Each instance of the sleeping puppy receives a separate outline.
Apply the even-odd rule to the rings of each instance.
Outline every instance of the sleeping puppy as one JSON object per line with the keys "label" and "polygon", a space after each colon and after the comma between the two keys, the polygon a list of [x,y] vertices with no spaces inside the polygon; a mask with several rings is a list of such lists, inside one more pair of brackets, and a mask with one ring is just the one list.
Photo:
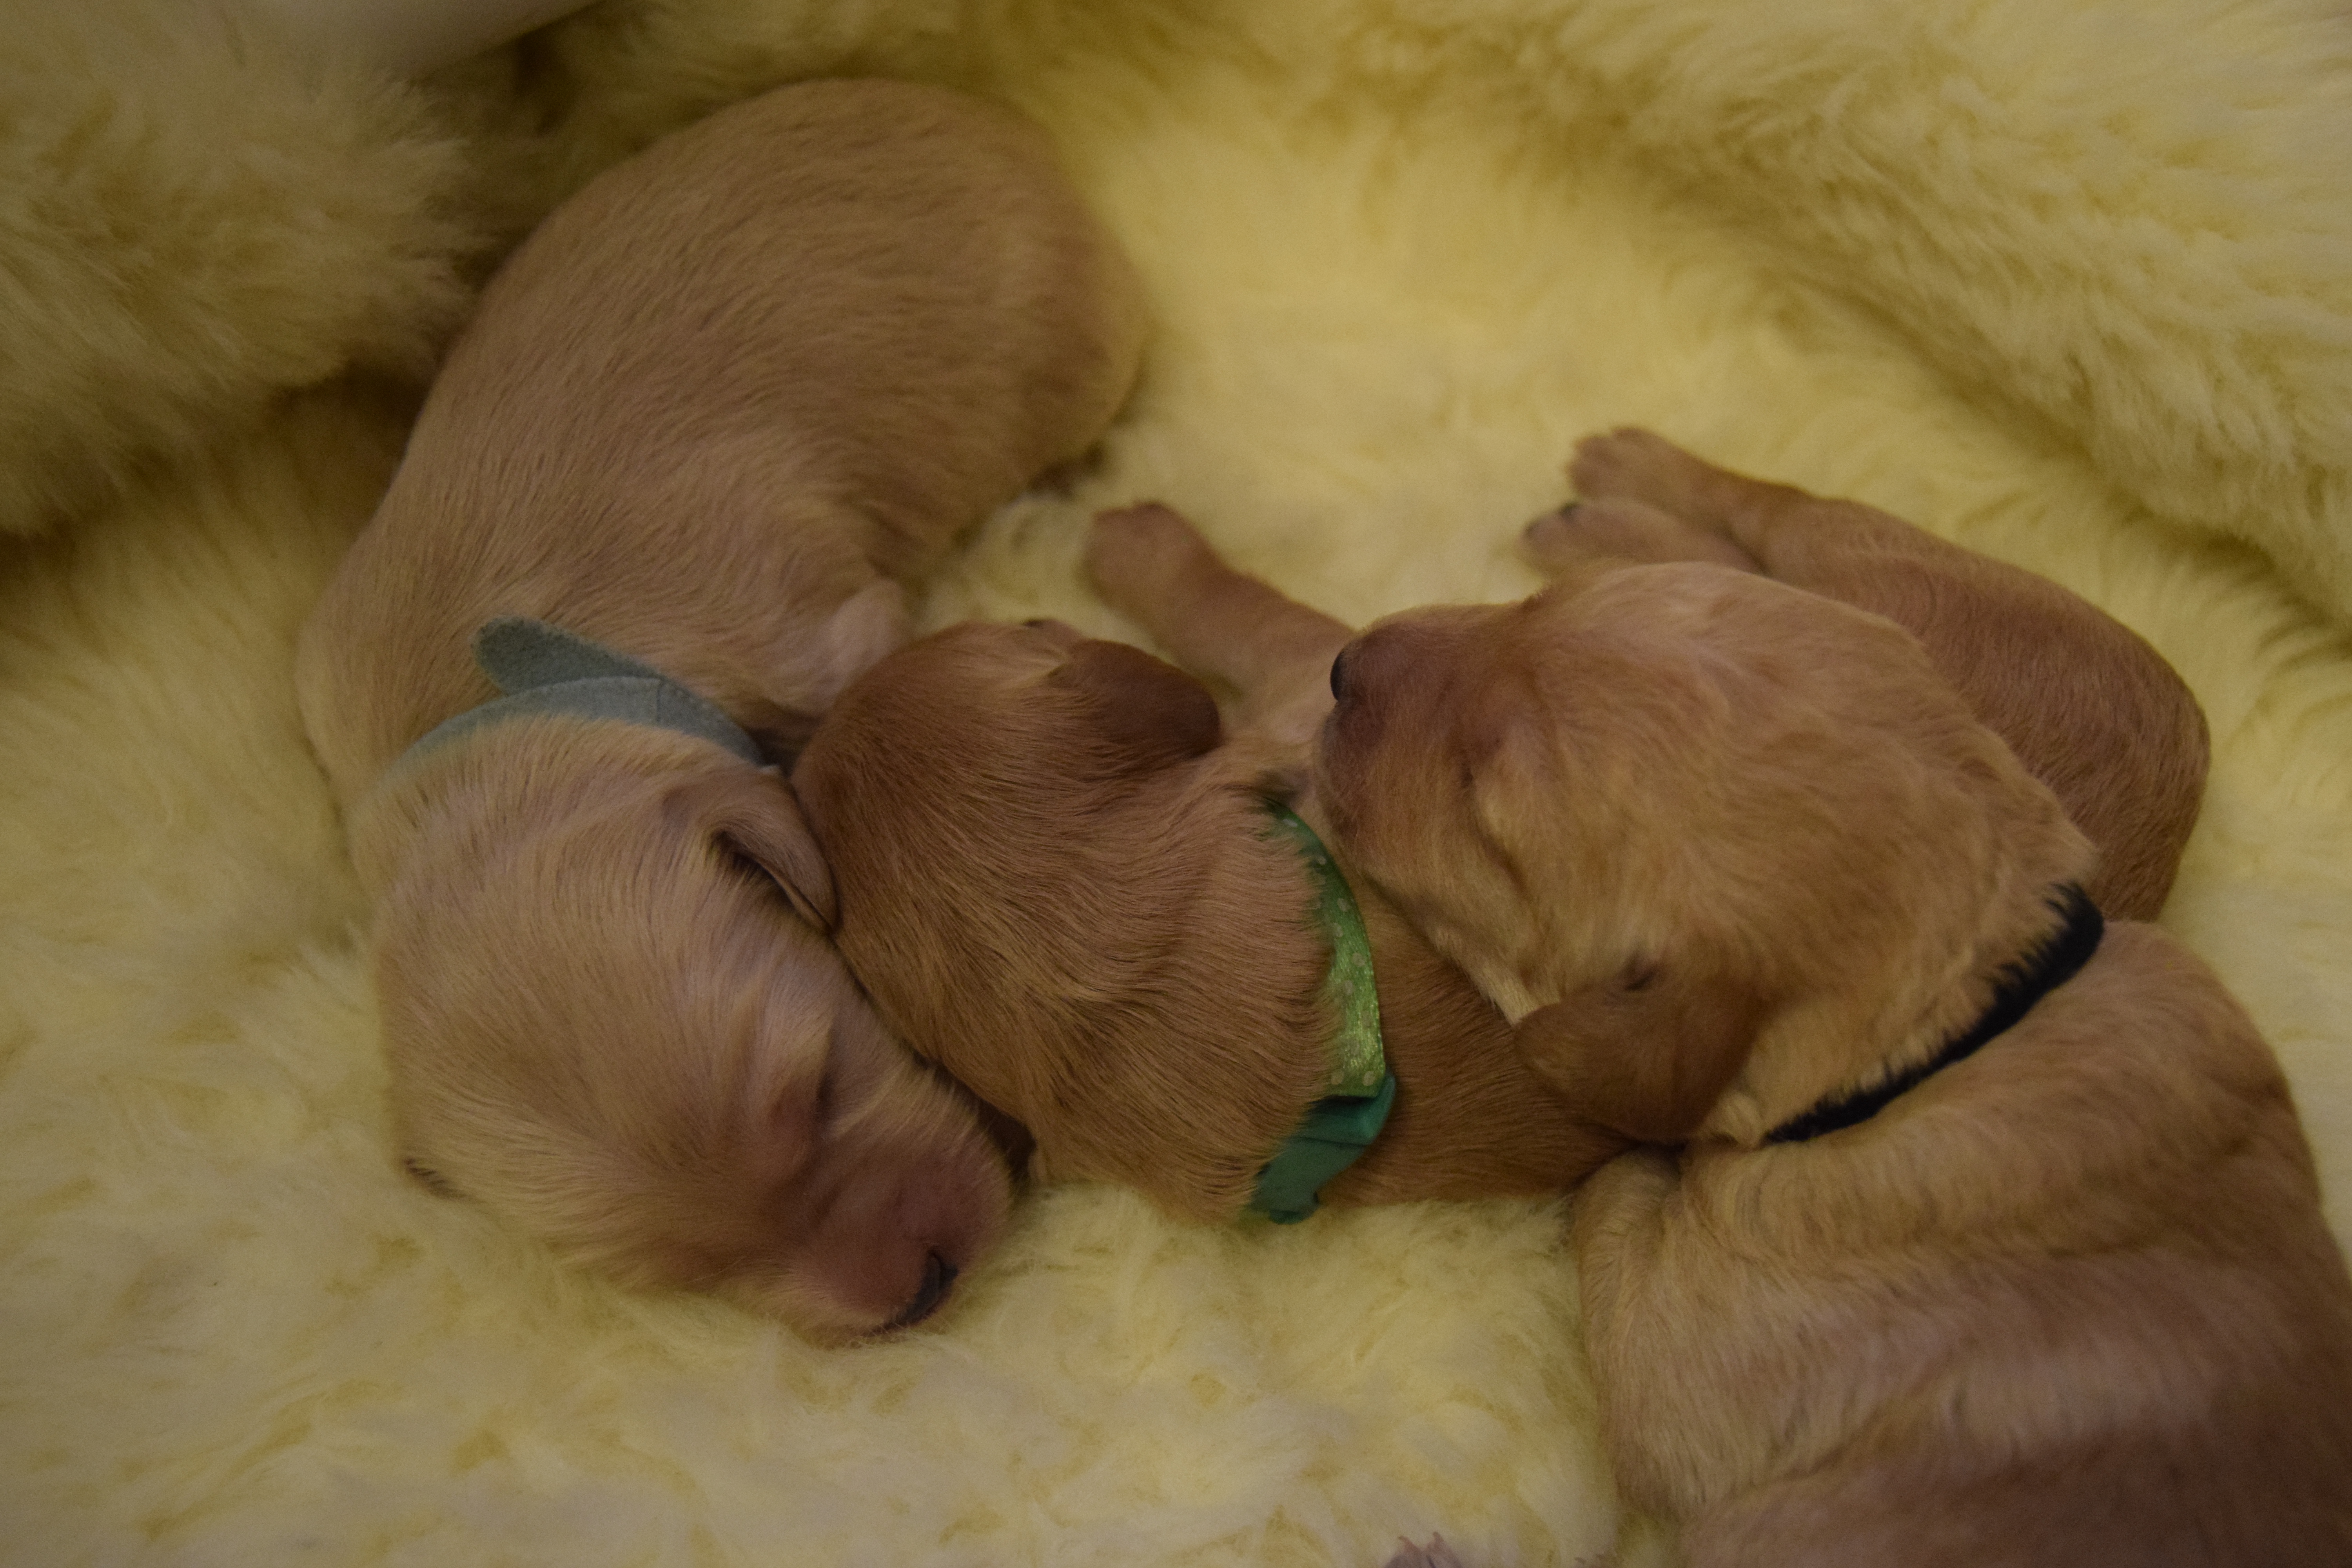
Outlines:
{"label": "sleeping puppy", "polygon": [[1517,605],[1407,613],[1353,642],[1315,768],[1339,849],[1512,1016],[1523,1058],[1586,1114],[1647,1145],[1604,1166],[1573,1205],[1586,1337],[1620,1485],[1637,1506],[1681,1521],[1693,1564],[2316,1564],[2352,1562],[2352,1283],[2321,1216],[2313,1164],[2275,1059],[2208,969],[2155,926],[2102,920],[2083,891],[2093,847],[1904,629],[1878,616],[1717,563],[1664,563],[1587,574]]}
{"label": "sleeping puppy", "polygon": [[[859,80],[794,86],[717,113],[601,176],[550,217],[498,275],[430,394],[392,486],[303,634],[298,675],[304,721],[344,813],[356,864],[378,907],[371,939],[399,1142],[413,1168],[628,1281],[720,1289],[820,1336],[851,1335],[920,1319],[999,1232],[1009,1178],[973,1104],[890,1039],[820,932],[831,915],[831,882],[775,766],[847,679],[905,637],[903,588],[960,530],[1095,440],[1123,399],[1139,353],[1140,316],[1128,267],[1066,182],[1042,133],[1001,110],[927,87]],[[516,695],[499,702],[467,648],[480,630],[485,668]]]}
{"label": "sleeping puppy", "polygon": [[2200,805],[2210,752],[2204,716],[2176,672],[2137,635],[2053,582],[1948,542],[1875,508],[1745,478],[1711,466],[1644,430],[1627,428],[1582,440],[1568,470],[1580,501],[1530,525],[1524,541],[1535,563],[1555,574],[1605,569],[1613,561],[1710,560],[1748,569],[1887,616],[1918,637],[1939,672],[2036,778],[2049,785],[2102,855],[2085,887],[2105,912],[2152,921],[2161,910]]}

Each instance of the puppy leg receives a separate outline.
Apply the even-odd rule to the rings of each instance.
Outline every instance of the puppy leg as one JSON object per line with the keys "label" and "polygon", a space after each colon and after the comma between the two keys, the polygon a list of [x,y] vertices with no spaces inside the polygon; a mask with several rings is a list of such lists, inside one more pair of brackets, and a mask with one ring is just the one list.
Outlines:
{"label": "puppy leg", "polygon": [[[1711,1458],[1706,1439],[1727,1436],[1706,1405],[1721,1399],[1718,1392],[1698,1386],[1687,1342],[1695,1305],[1673,1301],[1675,1274],[1665,1255],[1664,1211],[1677,1191],[1680,1174],[1673,1154],[1642,1147],[1610,1161],[1574,1191],[1570,1203],[1570,1245],[1578,1266],[1580,1330],[1600,1393],[1602,1435],[1622,1492],[1637,1508],[1671,1518],[1692,1514]],[[1675,1454],[1675,1440],[1697,1437],[1696,1453]],[[1727,1340],[1737,1339],[1742,1325],[1731,1319],[1719,1331]]]}
{"label": "puppy leg", "polygon": [[1101,513],[1095,521],[1086,555],[1087,570],[1106,601],[1136,621],[1188,670],[1230,688],[1238,697],[1231,725],[1280,749],[1306,749],[1330,707],[1329,665],[1354,633],[1347,625],[1289,599],[1262,582],[1234,571],[1221,560],[1183,517],[1163,505],[1146,504]]}
{"label": "puppy leg", "polygon": [[1581,502],[1637,503],[1674,517],[1695,533],[1737,549],[1769,576],[1850,603],[1885,557],[1932,561],[1963,570],[1973,562],[2062,594],[2044,580],[1968,552],[1895,517],[1856,502],[1819,498],[1793,487],[1755,479],[1715,467],[1647,430],[1626,428],[1580,440],[1567,470]]}
{"label": "puppy leg", "polygon": [[2203,714],[2179,675],[2140,637],[2078,596],[2042,577],[1962,548],[1876,509],[1746,478],[1714,467],[1646,431],[1622,430],[1580,442],[1569,472],[1581,497],[1654,509],[1741,550],[1775,579],[1884,615],[1912,632],[1979,717],[2062,801],[2074,821],[2102,850],[2102,864],[2089,889],[2105,910],[2125,918],[2153,919],[2161,909],[2200,804],[2210,750]]}
{"label": "puppy leg", "polygon": [[1619,496],[1575,501],[1527,525],[1521,542],[1532,564],[1552,577],[1599,574],[1628,564],[1677,561],[1710,561],[1747,572],[1760,572],[1759,564],[1723,530],[1691,521],[1641,500]]}

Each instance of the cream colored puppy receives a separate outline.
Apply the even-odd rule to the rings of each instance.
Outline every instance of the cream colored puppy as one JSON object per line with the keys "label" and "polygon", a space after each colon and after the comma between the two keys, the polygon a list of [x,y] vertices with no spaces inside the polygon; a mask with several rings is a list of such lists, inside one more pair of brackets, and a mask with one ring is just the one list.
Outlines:
{"label": "cream colored puppy", "polygon": [[[797,85],[719,112],[604,174],[549,218],[496,277],[427,400],[393,485],[304,633],[298,676],[305,722],[345,812],[356,864],[380,904],[372,937],[399,1138],[411,1163],[592,1263],[636,1281],[720,1288],[820,1335],[853,1334],[919,1319],[999,1232],[1008,1176],[971,1104],[890,1039],[819,931],[832,917],[830,879],[775,768],[845,682],[906,637],[902,588],[966,525],[1096,439],[1125,396],[1139,353],[1140,316],[1128,267],[1066,183],[1043,134],[998,108],[927,87],[860,80]],[[559,634],[500,625],[483,654],[522,698],[497,707],[468,642],[502,616],[551,624]]]}
{"label": "cream colored puppy", "polygon": [[2101,854],[2086,887],[2106,913],[2149,920],[2159,914],[2200,809],[2210,749],[2203,712],[2173,668],[2138,636],[2054,582],[1954,544],[1875,508],[1742,476],[1710,465],[1646,430],[1625,428],[1581,440],[1568,470],[1580,500],[1529,526],[1524,541],[1536,563],[1556,573],[1586,573],[1631,561],[1708,560],[1738,566],[1887,616],[1919,638],[1938,671],[2037,779],[2049,785]]}
{"label": "cream colored puppy", "polygon": [[1637,1506],[1683,1521],[1694,1564],[2265,1564],[2352,1563],[2352,1283],[2321,1216],[2312,1162],[2275,1059],[2205,966],[2155,926],[2102,920],[2079,888],[2095,864],[2089,843],[1899,627],[1872,614],[1721,564],[1664,563],[1588,574],[1517,605],[1407,613],[1355,640],[1318,749],[1317,782],[1341,851],[1515,1019],[1517,1048],[1581,1112],[1651,1145],[1604,1165],[1574,1202],[1585,1330],[1620,1484]]}

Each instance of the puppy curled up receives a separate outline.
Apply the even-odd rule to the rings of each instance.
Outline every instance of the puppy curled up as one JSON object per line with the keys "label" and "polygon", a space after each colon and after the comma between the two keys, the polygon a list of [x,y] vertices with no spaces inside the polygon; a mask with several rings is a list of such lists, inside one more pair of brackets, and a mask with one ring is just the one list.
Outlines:
{"label": "puppy curled up", "polygon": [[719,1289],[819,1336],[854,1335],[921,1318],[992,1241],[1007,1211],[1008,1172],[975,1104],[890,1038],[821,933],[832,916],[832,882],[777,767],[845,683],[906,637],[904,590],[964,527],[1097,439],[1123,401],[1139,357],[1142,320],[1129,267],[1066,182],[1043,133],[1006,111],[951,92],[880,80],[791,86],[714,114],[603,174],[547,219],[497,275],[429,394],[395,479],[303,633],[297,675],[305,724],[341,805],[355,861],[376,906],[370,939],[400,1148],[415,1168],[627,1281]]}
{"label": "puppy curled up", "polygon": [[1659,508],[1526,605],[1409,613],[1376,625],[1347,650],[1344,693],[1317,747],[1316,783],[1349,863],[1419,921],[1516,1023],[1515,1047],[1563,1096],[1643,1146],[1604,1165],[1572,1205],[1586,1337],[1620,1485],[1638,1507],[1684,1522],[1687,1560],[1705,1564],[2318,1564],[2352,1562],[2352,1280],[2322,1217],[2311,1157],[2276,1060],[2208,968],[2158,927],[2099,914],[2094,847],[1912,636],[1885,618],[1720,563],[1624,558],[1713,552],[1660,535],[1789,510],[1677,452],[1621,447],[1602,454]]}

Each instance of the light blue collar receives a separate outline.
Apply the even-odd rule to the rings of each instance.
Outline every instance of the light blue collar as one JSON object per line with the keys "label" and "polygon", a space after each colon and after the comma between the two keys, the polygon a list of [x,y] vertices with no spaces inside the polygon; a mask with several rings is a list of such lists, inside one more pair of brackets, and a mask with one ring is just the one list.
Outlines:
{"label": "light blue collar", "polygon": [[485,623],[471,641],[475,660],[504,695],[454,716],[424,735],[403,755],[402,763],[505,720],[550,715],[619,721],[668,730],[712,742],[755,766],[768,761],[751,737],[710,701],[644,663],[553,625],[524,617],[500,616]]}

